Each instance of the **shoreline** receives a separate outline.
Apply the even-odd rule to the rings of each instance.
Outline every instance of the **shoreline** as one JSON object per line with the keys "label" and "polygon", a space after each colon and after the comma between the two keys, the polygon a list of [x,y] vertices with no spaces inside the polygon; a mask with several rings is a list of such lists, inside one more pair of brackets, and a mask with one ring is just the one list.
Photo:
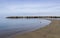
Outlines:
{"label": "shoreline", "polygon": [[16,35],[11,37],[12,38],[52,38],[53,37],[60,38],[60,25],[59,27],[60,23],[60,20],[52,20],[52,23],[47,26],[43,28],[38,29],[38,30],[27,33],[21,35],[19,34]]}
{"label": "shoreline", "polygon": [[[44,27],[48,26],[51,22],[49,19],[47,24],[43,26],[42,24],[42,26],[38,25],[30,30],[20,33],[18,32],[19,33],[15,33],[15,35],[21,34],[19,35],[31,32]],[[12,35],[9,37],[14,36],[14,34]],[[46,20],[46,19],[45,18],[45,20]]]}

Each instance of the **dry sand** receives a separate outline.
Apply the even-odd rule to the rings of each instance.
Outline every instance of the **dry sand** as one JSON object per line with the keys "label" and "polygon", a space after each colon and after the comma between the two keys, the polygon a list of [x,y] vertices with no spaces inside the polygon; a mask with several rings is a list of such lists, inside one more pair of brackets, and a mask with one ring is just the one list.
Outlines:
{"label": "dry sand", "polygon": [[35,31],[27,33],[21,35],[19,34],[12,37],[13,38],[60,38],[60,20],[52,20],[52,23],[50,25],[43,28],[41,28]]}

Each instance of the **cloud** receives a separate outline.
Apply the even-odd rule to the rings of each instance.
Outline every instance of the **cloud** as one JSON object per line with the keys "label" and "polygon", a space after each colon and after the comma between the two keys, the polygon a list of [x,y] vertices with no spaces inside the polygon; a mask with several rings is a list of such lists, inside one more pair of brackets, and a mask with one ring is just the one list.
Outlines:
{"label": "cloud", "polygon": [[[7,2],[7,3],[6,2],[0,4],[0,13],[9,13],[10,14],[10,13],[29,13],[30,14],[30,13],[34,13],[37,14],[37,13],[40,14],[40,13],[59,13],[60,12],[60,3],[53,2],[51,3],[51,1],[50,2],[47,2],[46,1],[45,2],[43,1],[43,2],[39,2],[38,0],[37,2],[35,1],[34,2],[29,2],[29,3],[27,1],[24,2],[23,0],[22,2],[19,3],[18,1],[15,1],[14,2],[12,1],[12,2],[9,2],[9,3]],[[15,3],[16,2],[16,3]],[[36,2],[36,3],[35,3]]]}

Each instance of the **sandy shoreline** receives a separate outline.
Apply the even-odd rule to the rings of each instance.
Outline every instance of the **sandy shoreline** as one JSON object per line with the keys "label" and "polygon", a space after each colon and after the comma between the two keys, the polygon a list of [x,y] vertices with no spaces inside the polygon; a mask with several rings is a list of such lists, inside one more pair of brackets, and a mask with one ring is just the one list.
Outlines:
{"label": "sandy shoreline", "polygon": [[20,34],[10,37],[13,38],[60,38],[60,20],[52,20],[52,22],[49,26],[42,28],[39,29],[35,31],[27,33],[20,35]]}

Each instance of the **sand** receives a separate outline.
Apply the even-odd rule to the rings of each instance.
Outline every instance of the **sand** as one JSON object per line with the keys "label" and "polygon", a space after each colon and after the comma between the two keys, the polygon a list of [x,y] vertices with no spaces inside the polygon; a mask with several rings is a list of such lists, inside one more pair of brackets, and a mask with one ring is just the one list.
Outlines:
{"label": "sand", "polygon": [[52,20],[52,23],[47,26],[43,28],[41,28],[32,32],[26,33],[21,35],[19,34],[16,35],[11,37],[12,38],[60,38],[60,20]]}

